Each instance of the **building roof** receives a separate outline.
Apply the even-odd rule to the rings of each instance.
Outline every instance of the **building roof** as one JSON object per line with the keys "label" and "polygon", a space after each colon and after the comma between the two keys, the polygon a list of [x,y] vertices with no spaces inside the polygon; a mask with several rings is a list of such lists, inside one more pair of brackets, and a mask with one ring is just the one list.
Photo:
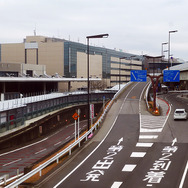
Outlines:
{"label": "building roof", "polygon": [[[68,81],[75,82],[86,82],[87,80],[87,78],[54,78],[56,77],[50,78],[42,78],[26,77],[0,77],[0,82],[70,82]],[[90,81],[99,81],[102,79],[100,78],[89,78]]]}
{"label": "building roof", "polygon": [[[188,71],[188,63],[182,63],[184,64],[177,65],[170,67],[169,66],[169,70],[177,70],[184,71]],[[165,70],[167,70],[166,68]]]}

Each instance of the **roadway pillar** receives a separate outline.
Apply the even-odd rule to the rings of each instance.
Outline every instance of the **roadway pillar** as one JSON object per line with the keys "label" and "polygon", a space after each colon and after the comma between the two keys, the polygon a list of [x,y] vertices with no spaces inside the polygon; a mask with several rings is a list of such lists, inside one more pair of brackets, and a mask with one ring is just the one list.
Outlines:
{"label": "roadway pillar", "polygon": [[68,92],[70,92],[71,88],[71,83],[72,82],[68,81]]}

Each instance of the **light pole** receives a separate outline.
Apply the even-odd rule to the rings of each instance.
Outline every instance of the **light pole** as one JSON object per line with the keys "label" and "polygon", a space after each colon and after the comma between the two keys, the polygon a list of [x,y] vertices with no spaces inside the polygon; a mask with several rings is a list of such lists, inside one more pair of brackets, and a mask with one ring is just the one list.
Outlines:
{"label": "light pole", "polygon": [[132,56],[130,56],[130,72],[132,68],[132,58],[137,57],[134,55]]}
{"label": "light pole", "polygon": [[[174,31],[169,31],[169,35],[168,48],[168,65],[170,62],[170,34],[173,33],[178,32],[178,30],[172,30]],[[172,62],[171,65],[172,67]],[[169,65],[168,68],[169,70]]]}
{"label": "light pole", "polygon": [[161,53],[162,59],[164,54],[163,48],[163,45],[167,45],[169,43],[167,42],[163,42],[162,44]]}
{"label": "light pole", "polygon": [[102,34],[98,35],[94,35],[85,37],[87,38],[87,86],[88,84],[87,88],[88,92],[87,104],[88,108],[87,106],[88,110],[87,108],[88,112],[88,132],[90,128],[90,119],[89,121],[90,115],[90,111],[89,96],[89,89],[90,85],[89,80],[89,39],[92,38],[106,38],[110,35],[106,34]]}
{"label": "light pole", "polygon": [[126,59],[126,57],[120,57],[119,60],[119,89],[120,91],[121,78],[120,71],[121,73],[120,69],[121,71],[121,59]]}

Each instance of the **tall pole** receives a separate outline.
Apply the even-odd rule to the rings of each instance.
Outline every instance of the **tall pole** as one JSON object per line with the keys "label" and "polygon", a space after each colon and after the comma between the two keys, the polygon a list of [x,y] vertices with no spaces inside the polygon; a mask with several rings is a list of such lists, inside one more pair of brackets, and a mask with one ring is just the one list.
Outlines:
{"label": "tall pole", "polygon": [[169,44],[167,43],[169,42],[164,42],[163,44],[162,42],[161,55],[163,59],[164,54],[163,45]]}
{"label": "tall pole", "polygon": [[90,110],[89,95],[90,95],[89,90],[90,85],[89,80],[89,36],[87,39],[87,88],[88,92],[87,105],[88,115],[87,113],[88,119],[88,131],[90,128],[90,118],[89,120],[90,116]]}
{"label": "tall pole", "polygon": [[168,69],[169,71],[170,58],[170,30],[169,32],[168,45]]}
{"label": "tall pole", "polygon": [[90,128],[90,103],[89,98],[90,100],[89,95],[90,95],[89,91],[90,87],[89,76],[89,39],[92,38],[101,38],[108,37],[108,34],[101,34],[99,35],[88,36],[86,37],[87,39],[87,87],[88,85],[87,89],[88,93],[87,103],[87,107],[88,115],[87,113],[88,118],[87,116],[88,124],[88,132]]}
{"label": "tall pole", "polygon": [[80,109],[78,109],[78,131],[77,129],[78,133],[78,140],[79,138],[79,127],[80,129],[79,123],[80,111]]}
{"label": "tall pole", "polygon": [[[169,35],[168,44],[168,65],[170,64],[170,34],[172,33],[179,32],[176,30],[172,30],[174,31],[169,31]],[[168,70],[169,70],[169,66],[168,66]],[[172,67],[172,62],[171,65]]]}
{"label": "tall pole", "polygon": [[75,142],[76,140],[76,118],[75,120]]}
{"label": "tall pole", "polygon": [[120,91],[121,78],[121,73],[120,75],[121,71],[121,59],[125,59],[129,57],[120,57],[119,60],[119,89]]}
{"label": "tall pole", "polygon": [[121,79],[120,75],[121,63],[121,59],[120,57],[119,70],[119,91],[120,89],[120,85]]}

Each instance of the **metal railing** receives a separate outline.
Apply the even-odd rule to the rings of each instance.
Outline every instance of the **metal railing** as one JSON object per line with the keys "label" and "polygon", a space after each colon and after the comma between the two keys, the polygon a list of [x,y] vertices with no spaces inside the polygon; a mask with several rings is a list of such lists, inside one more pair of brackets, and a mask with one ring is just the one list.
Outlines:
{"label": "metal railing", "polygon": [[[116,93],[112,99],[108,104],[104,110],[103,113],[94,125],[92,126],[90,130],[86,132],[86,133],[73,143],[67,147],[67,148],[60,152],[50,159],[34,169],[21,177],[8,185],[4,188],[12,188],[16,187],[34,175],[38,173],[39,173],[41,177],[42,173],[42,170],[48,166],[49,165],[55,162],[59,163],[59,159],[66,154],[69,153],[70,156],[71,154],[71,152],[74,147],[78,145],[80,146],[81,142],[85,139],[87,141],[89,135],[94,131],[95,131],[100,124],[104,118],[104,117],[110,108],[115,99],[118,98],[118,97],[127,86],[130,85],[131,82],[129,82],[120,90]],[[8,180],[7,181],[8,183]]]}

